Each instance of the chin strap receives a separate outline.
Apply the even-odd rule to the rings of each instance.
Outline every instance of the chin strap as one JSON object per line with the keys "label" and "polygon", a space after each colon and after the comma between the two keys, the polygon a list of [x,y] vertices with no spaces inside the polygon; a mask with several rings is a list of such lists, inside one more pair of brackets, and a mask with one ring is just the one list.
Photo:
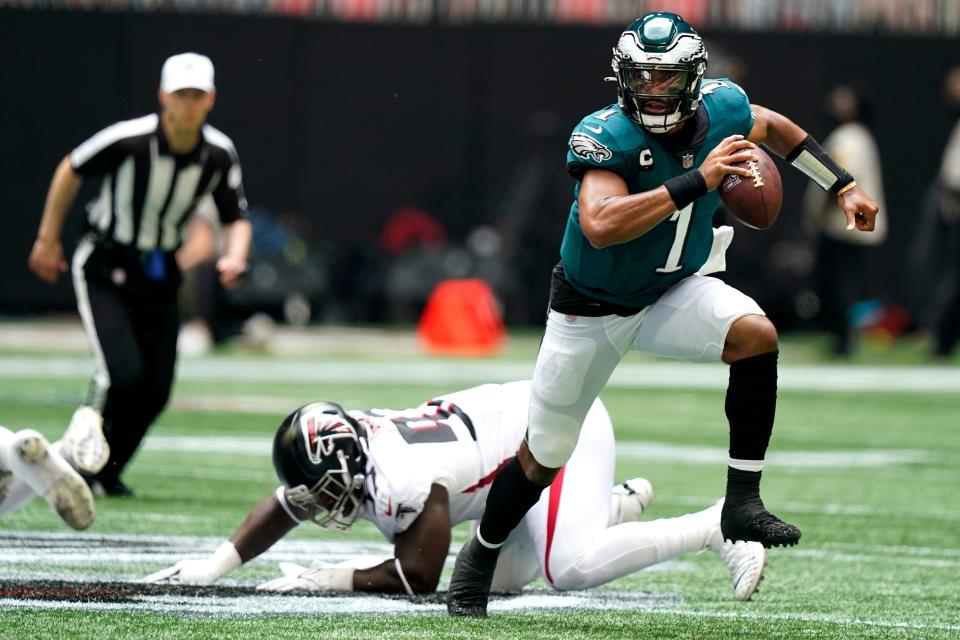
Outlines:
{"label": "chin strap", "polygon": [[824,189],[835,195],[839,196],[856,186],[854,178],[829,155],[812,136],[808,135],[802,142],[787,155],[785,159]]}

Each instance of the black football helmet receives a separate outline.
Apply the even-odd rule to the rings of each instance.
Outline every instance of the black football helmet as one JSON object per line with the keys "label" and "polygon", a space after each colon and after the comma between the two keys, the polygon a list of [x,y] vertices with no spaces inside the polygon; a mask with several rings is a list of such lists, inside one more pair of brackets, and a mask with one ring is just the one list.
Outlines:
{"label": "black football helmet", "polygon": [[628,116],[643,127],[655,133],[664,133],[681,121],[690,117],[696,112],[700,102],[700,89],[708,58],[702,39],[690,25],[678,15],[666,12],[653,12],[645,15],[628,25],[613,50],[612,67],[618,87],[618,104]]}
{"label": "black football helmet", "polygon": [[330,530],[344,531],[352,525],[362,511],[366,462],[368,452],[366,431],[360,423],[346,413],[340,405],[330,402],[315,402],[301,407],[288,416],[279,427],[274,440],[272,458],[275,471],[286,489],[286,496],[291,505],[310,514],[310,519],[317,525]]}

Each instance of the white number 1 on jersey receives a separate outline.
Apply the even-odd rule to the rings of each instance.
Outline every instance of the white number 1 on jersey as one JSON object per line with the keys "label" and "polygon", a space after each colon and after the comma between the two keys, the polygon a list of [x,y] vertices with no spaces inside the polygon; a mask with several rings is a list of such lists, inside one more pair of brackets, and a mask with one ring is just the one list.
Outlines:
{"label": "white number 1 on jersey", "polygon": [[678,271],[683,268],[680,262],[685,244],[695,203],[691,203],[681,210],[674,212],[667,220],[667,221],[676,223],[676,230],[674,239],[665,264],[661,267],[656,268],[656,273],[668,274]]}

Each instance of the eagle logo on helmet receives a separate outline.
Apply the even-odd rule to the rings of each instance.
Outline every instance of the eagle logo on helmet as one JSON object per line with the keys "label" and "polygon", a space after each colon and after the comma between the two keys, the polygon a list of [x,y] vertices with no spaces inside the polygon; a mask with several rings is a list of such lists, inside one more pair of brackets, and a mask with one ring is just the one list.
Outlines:
{"label": "eagle logo on helmet", "polygon": [[575,155],[581,158],[594,161],[600,163],[612,158],[612,153],[610,149],[591,136],[576,131],[572,136],[569,143],[572,150]]}

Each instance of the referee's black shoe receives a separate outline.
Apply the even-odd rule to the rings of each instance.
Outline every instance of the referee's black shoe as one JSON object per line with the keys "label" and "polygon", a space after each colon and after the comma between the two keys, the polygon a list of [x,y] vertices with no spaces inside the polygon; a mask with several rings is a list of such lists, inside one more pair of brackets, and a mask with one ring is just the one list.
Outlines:
{"label": "referee's black shoe", "polygon": [[800,541],[801,533],[797,527],[782,521],[767,510],[760,497],[734,501],[728,497],[725,501],[721,514],[721,532],[724,539],[732,542],[743,541],[752,541],[759,542],[766,548],[777,546],[794,546]]}
{"label": "referee's black shoe", "polygon": [[499,548],[493,549],[484,547],[475,536],[462,547],[456,559],[447,594],[448,615],[462,617],[486,617],[490,589],[499,554]]}
{"label": "referee's black shoe", "polygon": [[132,498],[136,495],[133,490],[118,478],[102,478],[95,476],[84,478],[90,487],[92,493],[98,497],[113,497]]}

